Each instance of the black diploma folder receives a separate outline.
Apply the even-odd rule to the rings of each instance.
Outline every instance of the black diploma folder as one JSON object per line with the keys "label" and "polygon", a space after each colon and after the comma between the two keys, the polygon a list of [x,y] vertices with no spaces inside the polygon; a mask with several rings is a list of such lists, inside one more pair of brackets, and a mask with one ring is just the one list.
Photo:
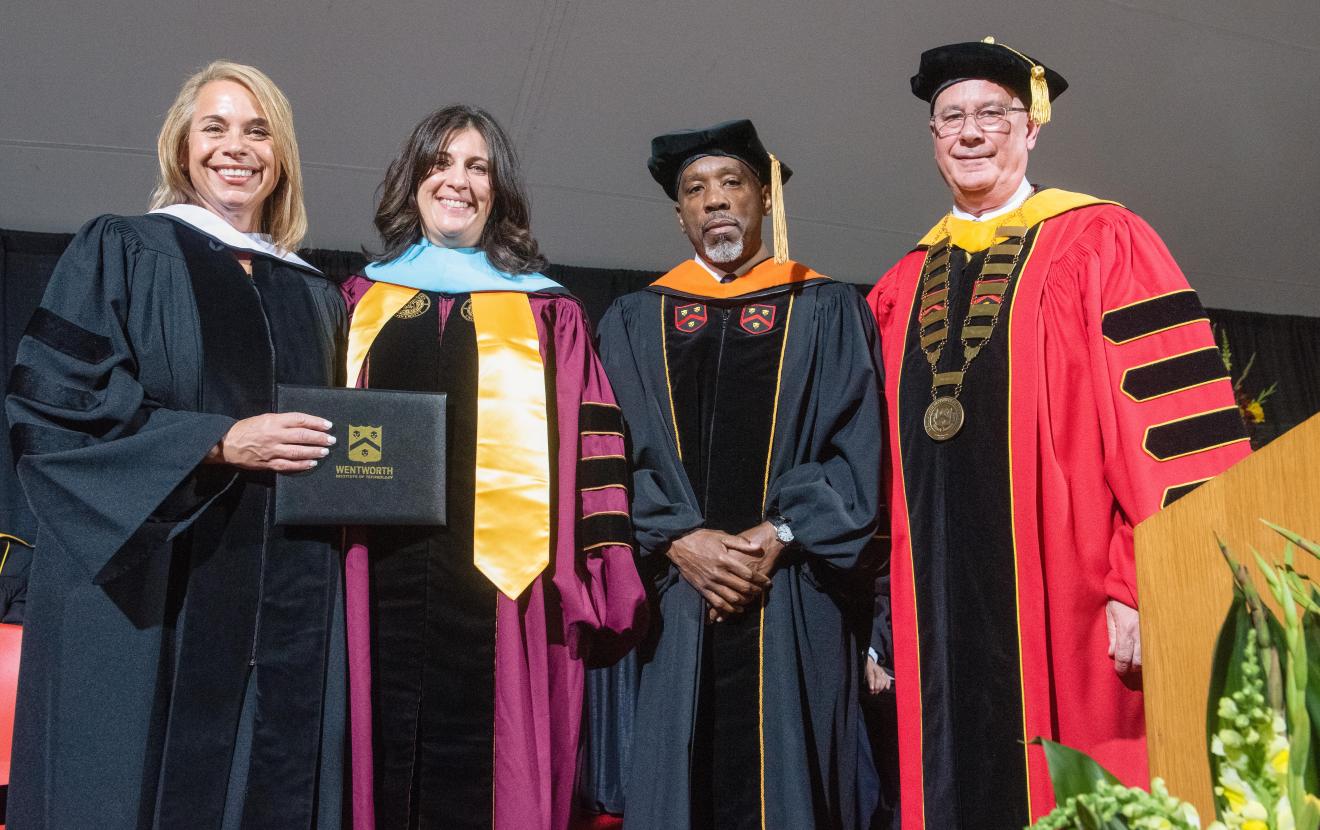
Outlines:
{"label": "black diploma folder", "polygon": [[311,471],[276,476],[275,520],[278,525],[445,525],[445,462],[446,395],[378,390],[278,385],[277,408],[281,412],[302,412],[330,421],[336,442]]}

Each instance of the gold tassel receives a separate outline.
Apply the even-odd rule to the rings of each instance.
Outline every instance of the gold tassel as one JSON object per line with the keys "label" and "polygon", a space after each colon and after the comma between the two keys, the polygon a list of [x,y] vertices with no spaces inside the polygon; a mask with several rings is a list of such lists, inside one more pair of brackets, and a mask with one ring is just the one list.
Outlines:
{"label": "gold tassel", "polygon": [[1030,90],[1031,98],[1029,116],[1038,126],[1043,126],[1051,120],[1052,113],[1048,86],[1045,76],[1045,68],[1040,65],[1033,65],[1031,71]]}
{"label": "gold tassel", "polygon": [[993,36],[988,36],[982,39],[982,43],[1001,46],[1016,55],[1031,66],[1030,71],[1030,88],[1029,117],[1040,127],[1051,121],[1052,111],[1048,86],[1045,76],[1045,68],[1031,60],[1027,56],[1015,49],[1003,44],[998,44]]}
{"label": "gold tassel", "polygon": [[784,203],[781,164],[774,154],[769,154],[771,165],[771,206],[773,238],[774,261],[777,265],[786,263],[789,259],[786,218]]}

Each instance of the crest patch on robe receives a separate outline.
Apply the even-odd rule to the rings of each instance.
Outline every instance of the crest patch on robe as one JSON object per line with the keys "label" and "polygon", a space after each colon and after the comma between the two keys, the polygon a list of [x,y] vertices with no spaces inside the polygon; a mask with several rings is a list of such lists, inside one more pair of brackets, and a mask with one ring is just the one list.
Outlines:
{"label": "crest patch on robe", "polygon": [[775,318],[775,306],[754,304],[743,307],[740,317],[740,324],[741,328],[751,334],[764,334],[773,329]]}
{"label": "crest patch on robe", "polygon": [[693,303],[676,307],[674,311],[675,316],[674,325],[679,331],[692,332],[699,330],[705,325],[708,319],[708,311],[706,305],[701,303]]}
{"label": "crest patch on robe", "polygon": [[430,308],[431,302],[428,296],[422,291],[418,291],[418,293],[413,297],[400,309],[395,313],[394,317],[398,319],[412,319],[422,315]]}

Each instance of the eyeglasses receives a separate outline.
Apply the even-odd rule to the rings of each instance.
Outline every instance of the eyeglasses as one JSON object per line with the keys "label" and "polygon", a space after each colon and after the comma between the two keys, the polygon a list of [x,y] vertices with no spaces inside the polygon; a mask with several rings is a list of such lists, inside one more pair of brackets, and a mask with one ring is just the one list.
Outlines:
{"label": "eyeglasses", "polygon": [[[1011,128],[1007,118],[1010,112],[1028,112],[1024,107],[988,106],[976,111],[973,115],[975,122],[982,132],[1005,132]],[[968,114],[955,110],[933,116],[930,122],[938,137],[947,138],[962,132]]]}

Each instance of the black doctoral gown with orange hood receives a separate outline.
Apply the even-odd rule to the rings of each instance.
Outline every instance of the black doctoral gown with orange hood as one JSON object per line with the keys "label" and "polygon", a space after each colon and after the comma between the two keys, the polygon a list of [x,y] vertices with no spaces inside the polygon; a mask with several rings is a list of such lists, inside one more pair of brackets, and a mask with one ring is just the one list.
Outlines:
{"label": "black doctoral gown with orange hood", "polygon": [[[618,300],[600,323],[601,356],[627,422],[634,475],[632,508],[644,578],[653,595],[653,631],[640,650],[641,675],[624,812],[625,827],[673,830],[713,827],[842,828],[858,826],[857,773],[870,756],[862,749],[858,686],[870,624],[876,525],[881,503],[881,389],[874,322],[856,290],[795,263],[764,262],[733,282],[720,284],[698,263],[689,260],[646,289]],[[783,552],[764,603],[722,623],[706,624],[706,603],[665,555],[670,543],[701,527],[739,534],[775,515],[787,518],[797,541]]]}

